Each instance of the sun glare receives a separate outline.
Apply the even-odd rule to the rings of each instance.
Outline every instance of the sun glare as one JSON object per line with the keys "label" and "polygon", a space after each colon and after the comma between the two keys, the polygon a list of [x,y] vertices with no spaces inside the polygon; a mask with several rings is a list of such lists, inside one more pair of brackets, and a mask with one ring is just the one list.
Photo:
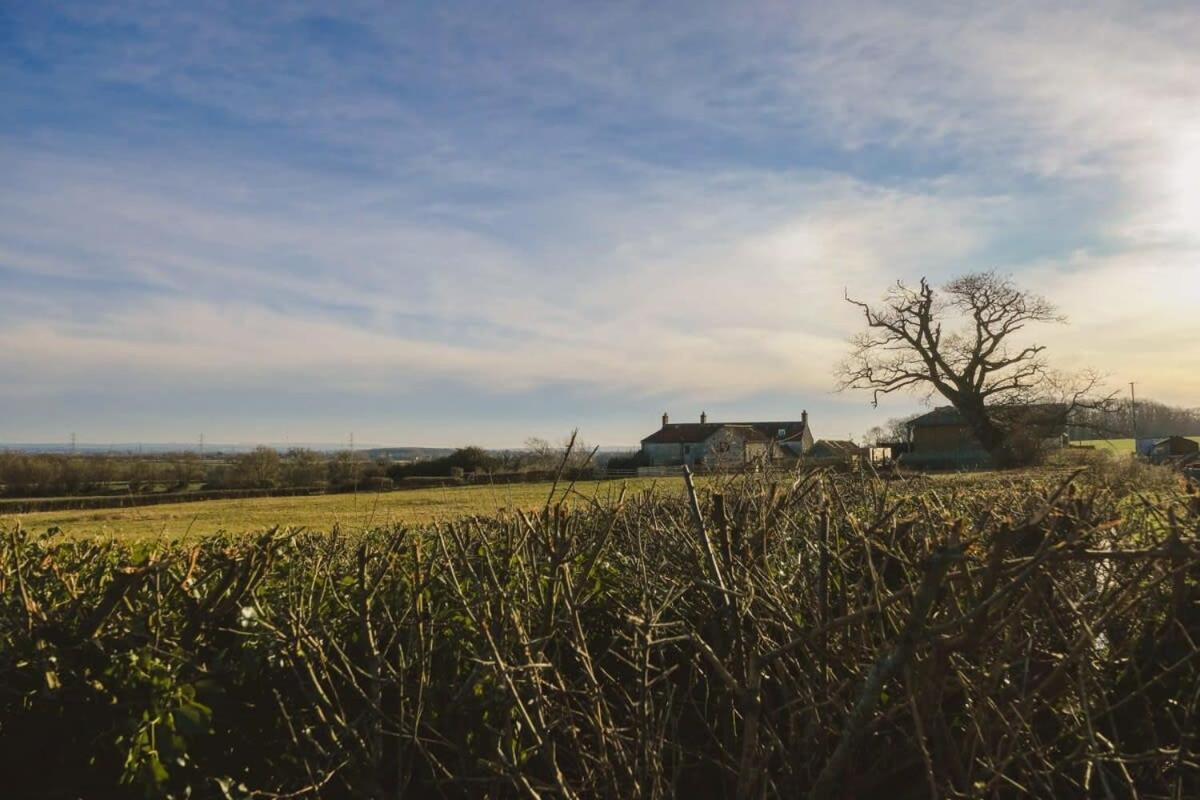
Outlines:
{"label": "sun glare", "polygon": [[1166,178],[1167,210],[1166,218],[1170,231],[1190,239],[1200,239],[1200,132],[1185,138],[1169,162]]}

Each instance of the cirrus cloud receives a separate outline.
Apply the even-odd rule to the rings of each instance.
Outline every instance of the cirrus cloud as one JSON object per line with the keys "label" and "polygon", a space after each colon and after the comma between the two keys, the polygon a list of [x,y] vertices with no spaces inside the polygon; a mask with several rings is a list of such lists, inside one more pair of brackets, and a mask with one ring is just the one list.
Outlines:
{"label": "cirrus cloud", "polygon": [[[99,439],[131,424],[112,408],[138,407],[149,429],[219,424],[231,437],[260,435],[270,416],[244,410],[281,397],[290,426],[317,440],[345,428],[280,388],[321,385],[330,408],[347,405],[382,439],[436,444],[462,434],[448,417],[436,426],[391,416],[401,401],[424,414],[492,419],[476,431],[483,444],[509,444],[581,421],[593,440],[631,442],[658,405],[715,406],[743,416],[788,414],[802,404],[821,408],[833,431],[865,422],[861,397],[832,396],[830,371],[858,322],[841,293],[873,297],[892,281],[997,267],[1060,302],[1074,322],[1045,336],[1064,364],[1091,364],[1168,401],[1195,405],[1200,383],[1192,370],[1200,271],[1200,64],[1200,13],[1189,5],[1100,4],[751,5],[564,7],[397,9],[365,2],[339,8],[232,4],[204,12],[167,4],[69,3],[10,11],[0,127],[0,286],[9,302],[0,326],[0,370],[19,377],[0,390],[7,415],[0,438],[28,440],[83,426]],[[166,409],[201,391],[212,407],[182,418]],[[75,407],[62,398],[99,394],[105,402]]]}

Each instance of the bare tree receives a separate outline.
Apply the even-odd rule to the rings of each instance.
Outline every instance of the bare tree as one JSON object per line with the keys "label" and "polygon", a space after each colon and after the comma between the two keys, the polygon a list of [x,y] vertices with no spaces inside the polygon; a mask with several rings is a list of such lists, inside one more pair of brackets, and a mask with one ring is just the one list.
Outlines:
{"label": "bare tree", "polygon": [[528,437],[525,442],[526,457],[525,462],[528,467],[535,469],[551,469],[556,458],[561,456],[561,449],[554,446],[548,440],[538,437]]}
{"label": "bare tree", "polygon": [[889,418],[885,424],[886,441],[905,443],[910,442],[912,437],[911,422],[922,414],[912,414],[901,417],[893,418]]}
{"label": "bare tree", "polygon": [[924,277],[916,289],[897,281],[878,307],[846,296],[863,313],[868,329],[851,339],[852,351],[839,370],[841,389],[870,389],[875,406],[880,396],[903,390],[936,393],[947,399],[959,412],[985,450],[1001,465],[1017,464],[1031,459],[1028,415],[1019,411],[1035,403],[1043,404],[1036,422],[1042,425],[1062,425],[1076,408],[1103,406],[1110,398],[1093,396],[1100,378],[1091,372],[1070,376],[1052,371],[1043,357],[1044,345],[1015,343],[1019,333],[1032,323],[1062,323],[1066,320],[1049,301],[1020,287],[993,271],[957,277],[937,291]]}
{"label": "bare tree", "polygon": [[862,441],[865,446],[874,446],[884,442],[888,441],[887,432],[882,426],[873,426],[862,436]]}
{"label": "bare tree", "polygon": [[525,449],[527,456],[527,463],[532,469],[543,470],[555,469],[564,459],[564,451],[568,451],[565,466],[572,469],[580,469],[592,462],[595,448],[572,434],[562,440],[560,444],[555,444],[539,437],[531,437],[525,440]]}

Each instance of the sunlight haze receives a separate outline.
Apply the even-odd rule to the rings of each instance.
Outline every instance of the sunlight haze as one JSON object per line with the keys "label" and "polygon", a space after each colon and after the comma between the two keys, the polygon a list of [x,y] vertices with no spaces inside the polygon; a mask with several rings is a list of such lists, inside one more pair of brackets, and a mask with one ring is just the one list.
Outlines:
{"label": "sunlight haze", "polygon": [[0,291],[5,300],[0,326],[0,441],[193,441],[343,441],[351,431],[363,441],[397,444],[515,446],[531,435],[559,437],[577,425],[589,442],[629,446],[656,428],[663,409],[679,419],[791,419],[807,408],[818,435],[843,438],[919,408],[919,397],[893,396],[872,410],[867,393],[838,393],[831,373],[861,321],[843,293],[875,301],[890,284],[993,268],[1057,303],[1070,322],[1035,332],[1062,368],[1090,366],[1163,402],[1193,406],[1200,386],[1200,8],[1193,3],[513,4],[183,4],[87,2],[9,3],[0,14]]}

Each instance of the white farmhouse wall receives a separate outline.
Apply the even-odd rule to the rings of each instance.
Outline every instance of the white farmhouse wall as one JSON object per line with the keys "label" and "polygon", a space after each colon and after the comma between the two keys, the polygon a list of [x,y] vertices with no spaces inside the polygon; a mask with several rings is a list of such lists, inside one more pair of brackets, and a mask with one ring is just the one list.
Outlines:
{"label": "white farmhouse wall", "polygon": [[649,466],[668,466],[684,463],[684,445],[677,443],[646,443],[642,445]]}
{"label": "white farmhouse wall", "polygon": [[704,443],[704,463],[709,466],[731,466],[744,463],[746,459],[746,445],[744,437],[726,428],[722,428],[710,436]]}
{"label": "white farmhouse wall", "polygon": [[760,454],[765,451],[765,445],[760,443],[752,443],[748,446],[742,433],[721,427],[702,442],[690,443],[644,443],[643,448],[649,467],[668,466],[684,464],[693,466],[700,462],[708,466],[730,466],[742,464],[750,457],[754,455],[753,450],[756,446]]}

